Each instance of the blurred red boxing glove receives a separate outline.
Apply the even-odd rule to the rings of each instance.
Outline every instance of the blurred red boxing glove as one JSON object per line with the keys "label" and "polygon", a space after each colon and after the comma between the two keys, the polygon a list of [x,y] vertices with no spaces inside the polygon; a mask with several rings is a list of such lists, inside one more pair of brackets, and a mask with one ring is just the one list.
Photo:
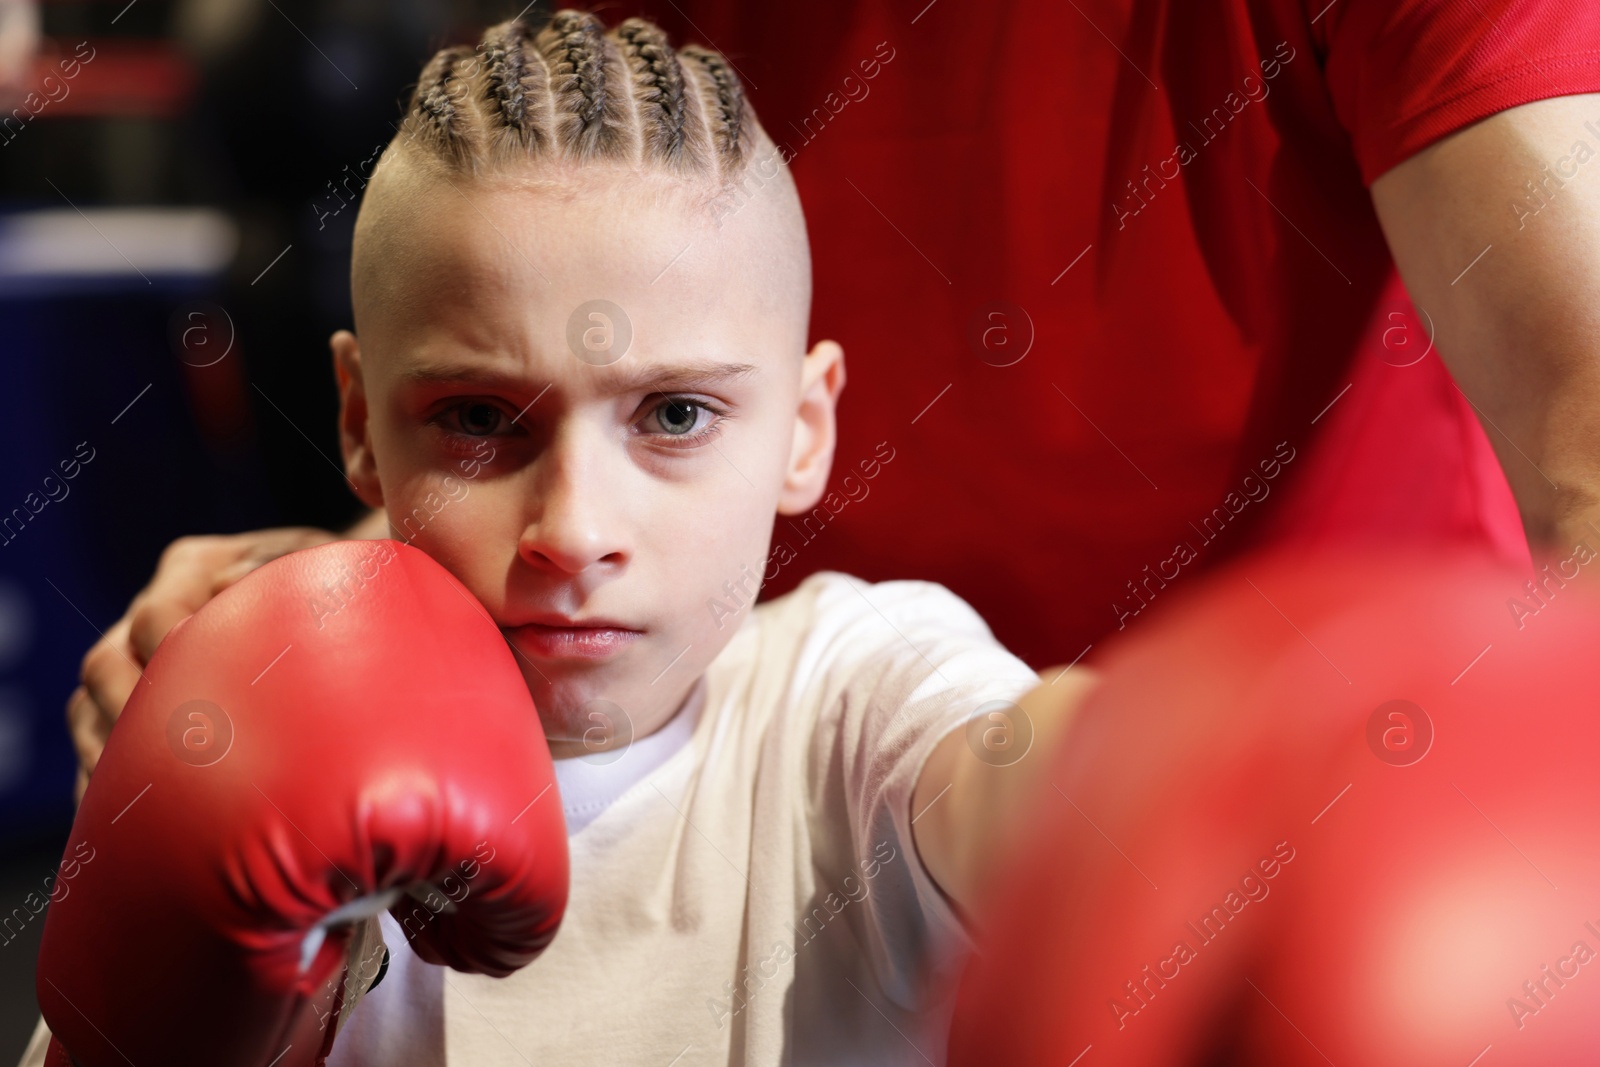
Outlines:
{"label": "blurred red boxing glove", "polygon": [[553,938],[565,906],[569,880],[565,825],[541,723],[503,635],[465,587],[423,552],[393,541],[344,541],[301,550],[264,565],[177,626],[160,646],[113,731],[73,825],[56,896],[44,925],[37,975],[40,1008],[57,1042],[83,1067],[123,1064],[319,1065],[332,1047],[337,1010],[347,992],[350,919],[390,907],[422,960],[502,977],[533,961]]}
{"label": "blurred red boxing glove", "polygon": [[1252,560],[1229,568],[1133,633],[1103,662],[1103,685],[1087,699],[1059,752],[1029,833],[978,911],[987,929],[961,989],[949,1064],[1167,1065],[1217,1063],[1282,1067],[1600,1063],[1600,780],[1595,649],[1600,647],[1600,606],[1571,580],[1594,553],[1585,550],[1529,587],[1525,575],[1473,560]]}

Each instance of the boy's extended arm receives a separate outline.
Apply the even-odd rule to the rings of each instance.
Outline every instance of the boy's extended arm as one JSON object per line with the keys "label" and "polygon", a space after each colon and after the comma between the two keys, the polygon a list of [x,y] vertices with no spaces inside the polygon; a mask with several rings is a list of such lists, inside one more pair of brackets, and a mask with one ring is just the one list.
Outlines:
{"label": "boy's extended arm", "polygon": [[913,840],[921,861],[970,929],[973,924],[973,907],[999,857],[1014,847],[1024,847],[1032,820],[1029,813],[1039,804],[1067,802],[1053,791],[1048,777],[1055,755],[1086,695],[1094,688],[1099,676],[1086,666],[1046,669],[1041,676],[1054,679],[1028,692],[1017,704],[1027,722],[996,723],[1022,734],[1031,726],[1032,743],[1020,760],[1005,766],[982,759],[970,744],[965,726],[945,734],[925,763],[912,794]]}

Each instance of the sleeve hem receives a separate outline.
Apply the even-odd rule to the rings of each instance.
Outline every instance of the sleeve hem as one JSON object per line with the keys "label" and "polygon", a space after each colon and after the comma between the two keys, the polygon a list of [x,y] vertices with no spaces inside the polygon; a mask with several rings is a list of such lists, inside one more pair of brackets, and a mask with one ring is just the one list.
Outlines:
{"label": "sleeve hem", "polygon": [[1600,91],[1600,49],[1527,61],[1489,81],[1474,86],[1395,121],[1373,150],[1361,152],[1360,165],[1364,184],[1369,188],[1378,177],[1440,140],[1500,112],[1545,99]]}

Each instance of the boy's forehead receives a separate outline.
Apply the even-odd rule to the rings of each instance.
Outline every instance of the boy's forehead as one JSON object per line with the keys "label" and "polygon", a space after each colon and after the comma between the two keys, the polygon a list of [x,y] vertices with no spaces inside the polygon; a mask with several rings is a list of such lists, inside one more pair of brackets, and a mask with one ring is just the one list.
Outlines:
{"label": "boy's forehead", "polygon": [[[548,284],[515,271],[500,277],[493,270],[448,272],[433,284],[412,290],[375,323],[368,336],[381,375],[403,387],[474,386],[489,390],[524,391],[534,382],[575,393],[612,395],[643,390],[696,390],[760,380],[762,370],[775,370],[796,346],[776,318],[754,313],[749,304],[691,277],[689,286],[620,285],[600,274],[561,275]],[[619,300],[592,297],[595,288],[615,294]]]}
{"label": "boy's forehead", "polygon": [[[555,317],[582,313],[588,304],[609,302],[626,317],[630,312],[689,346],[698,334],[713,335],[731,317],[754,320],[752,328],[798,332],[801,346],[809,311],[810,267],[802,218],[785,221],[776,190],[769,205],[753,203],[726,222],[700,207],[693,190],[592,174],[580,193],[543,178],[502,177],[484,182],[396,162],[387,173],[380,164],[358,223],[352,281],[358,332],[368,332],[384,318],[398,326],[454,317],[466,333],[474,329],[473,315],[491,320],[478,324],[486,334],[503,328],[505,319],[536,318],[548,324]],[[607,322],[602,308],[587,337],[624,323]]]}
{"label": "boy's forehead", "polygon": [[696,183],[677,183],[608,166],[550,173],[525,169],[473,179],[425,164],[410,164],[401,159],[392,172],[376,174],[361,213],[373,216],[366,233],[381,247],[402,253],[374,264],[375,269],[397,271],[410,287],[437,285],[445,274],[471,276],[479,285],[501,279],[524,289],[552,288],[577,275],[602,273],[630,283],[658,284],[671,268],[727,270],[730,278],[749,273],[750,260],[765,260],[774,243],[772,210],[749,210],[729,226],[704,205],[709,194]]}

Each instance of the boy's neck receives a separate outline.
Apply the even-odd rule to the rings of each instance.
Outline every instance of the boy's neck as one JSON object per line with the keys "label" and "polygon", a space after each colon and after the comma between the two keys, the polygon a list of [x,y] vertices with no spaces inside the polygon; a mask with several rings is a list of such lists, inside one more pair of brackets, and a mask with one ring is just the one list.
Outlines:
{"label": "boy's neck", "polygon": [[[656,733],[683,714],[697,715],[703,707],[706,697],[706,678],[703,673],[690,689],[676,709],[644,729],[636,731],[624,744],[631,744]],[[606,749],[595,750],[576,742],[570,745],[555,743],[551,745],[551,757],[556,760],[566,760],[595,754]]]}
{"label": "boy's neck", "polygon": [[[682,715],[694,716],[699,713],[706,699],[706,677],[703,673],[696,681],[680,704],[677,710],[660,721],[649,733],[655,733]],[[637,740],[650,734],[637,734],[633,740]]]}

